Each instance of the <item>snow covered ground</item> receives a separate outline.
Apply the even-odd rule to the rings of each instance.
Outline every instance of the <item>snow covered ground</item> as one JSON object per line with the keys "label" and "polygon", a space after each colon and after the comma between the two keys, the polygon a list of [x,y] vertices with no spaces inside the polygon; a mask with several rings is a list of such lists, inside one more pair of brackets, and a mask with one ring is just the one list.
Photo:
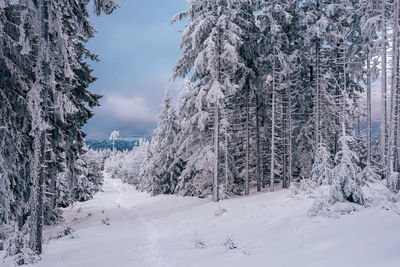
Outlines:
{"label": "snow covered ground", "polygon": [[[307,216],[307,212],[314,200],[308,199],[297,200],[289,197],[289,191],[283,190],[272,193],[265,193],[213,203],[208,199],[187,198],[174,196],[163,196],[151,197],[147,194],[137,192],[132,186],[106,178],[103,192],[96,194],[94,200],[77,204],[65,211],[66,223],[74,230],[72,234],[58,239],[53,238],[45,243],[43,259],[36,267],[90,267],[171,266],[175,267],[204,266],[304,266],[326,267],[330,266],[353,267],[363,266],[400,267],[400,216],[392,211],[380,208],[370,208],[338,218],[314,217]],[[48,239],[55,236],[62,231],[64,226],[47,228],[45,235]],[[9,266],[5,261],[0,266]]]}

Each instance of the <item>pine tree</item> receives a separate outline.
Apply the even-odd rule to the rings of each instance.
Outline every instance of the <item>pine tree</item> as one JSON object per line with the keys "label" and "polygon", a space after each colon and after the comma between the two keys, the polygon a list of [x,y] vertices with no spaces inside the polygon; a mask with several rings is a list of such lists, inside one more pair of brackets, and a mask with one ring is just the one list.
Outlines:
{"label": "pine tree", "polygon": [[319,144],[314,161],[313,166],[311,173],[311,180],[318,184],[319,185],[328,184],[332,184],[331,174],[332,170],[332,166],[330,160],[331,160],[331,156],[326,146],[323,142],[319,142]]}
{"label": "pine tree", "polygon": [[152,192],[154,195],[162,193],[165,194],[174,194],[180,172],[182,168],[180,160],[177,156],[177,135],[179,134],[180,128],[177,116],[167,89],[166,88],[162,114],[159,119],[158,127],[155,132],[155,137],[151,140],[156,144],[152,153],[152,157],[149,169],[151,170],[150,174],[152,181]]}
{"label": "pine tree", "polygon": [[349,143],[353,141],[352,137],[346,134],[344,122],[343,121],[342,130],[342,135],[339,141],[341,145],[341,150],[335,155],[335,159],[336,165],[332,171],[332,184],[333,184],[330,197],[330,201],[331,203],[347,201],[356,203],[362,205],[364,204],[364,198],[361,189],[362,182],[359,177],[360,169],[357,164],[358,162],[358,157],[355,152],[350,150]]}
{"label": "pine tree", "polygon": [[[192,70],[194,71],[191,80],[195,82],[196,92],[196,107],[201,118],[203,127],[199,128],[204,132],[201,138],[203,145],[200,150],[194,150],[183,159],[187,162],[186,168],[191,168],[183,172],[186,176],[189,172],[192,180],[205,180],[205,174],[210,171],[213,178],[212,185],[213,201],[219,201],[220,163],[222,156],[220,146],[220,123],[224,99],[240,90],[251,90],[250,71],[249,66],[251,65],[252,51],[254,37],[252,33],[256,28],[252,13],[252,6],[247,2],[232,0],[212,0],[208,1],[189,1],[187,10],[177,15],[173,21],[189,17],[183,34],[181,47],[185,48],[183,56],[178,62],[174,70],[174,77],[184,77]],[[189,162],[191,157],[202,157],[195,160],[203,165],[207,162],[214,162],[212,171],[207,168],[201,169]],[[248,174],[246,174],[245,190],[248,194]],[[193,138],[183,129],[183,133],[188,134],[186,138]],[[249,145],[249,135],[247,135],[247,148]],[[246,156],[249,160],[249,151]]]}

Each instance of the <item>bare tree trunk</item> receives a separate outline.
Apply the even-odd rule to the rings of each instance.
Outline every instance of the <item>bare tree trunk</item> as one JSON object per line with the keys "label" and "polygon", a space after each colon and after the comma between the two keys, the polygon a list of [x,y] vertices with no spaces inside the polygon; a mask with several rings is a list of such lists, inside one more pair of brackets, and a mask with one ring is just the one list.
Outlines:
{"label": "bare tree trunk", "polygon": [[249,87],[248,81],[247,80],[246,89],[246,167],[245,186],[245,195],[249,195],[249,170],[250,150],[250,123],[249,104],[249,97],[250,99],[249,92],[250,88]]}
{"label": "bare tree trunk", "polygon": [[400,97],[398,89],[399,85],[399,55],[400,54],[396,53],[397,58],[396,63],[395,84],[396,95],[395,102],[395,126],[394,133],[395,131],[394,148],[394,171],[397,172],[399,171],[399,147],[400,143],[399,136],[399,116],[400,116],[399,112],[400,106],[399,108],[399,103]]}
{"label": "bare tree trunk", "polygon": [[292,179],[292,134],[293,136],[292,129],[292,105],[291,94],[291,90],[292,89],[288,88],[288,118],[289,122],[288,129],[288,171],[288,187],[290,186]]}
{"label": "bare tree trunk", "polygon": [[41,149],[41,162],[40,171],[38,179],[37,195],[36,212],[36,246],[35,251],[38,255],[42,254],[42,243],[43,225],[43,221],[44,189],[44,182],[47,171],[46,168],[46,156],[47,143],[46,132],[43,132],[41,138],[41,144],[42,142]]}
{"label": "bare tree trunk", "polygon": [[[338,151],[338,148],[339,134],[338,130],[341,125],[340,118],[339,114],[335,120],[335,127],[334,132],[335,130],[334,139],[334,148],[333,155],[336,155]],[[344,97],[344,95],[339,86],[337,84],[335,93],[336,99],[336,103],[337,107],[340,107],[343,103],[340,102],[340,97]],[[340,57],[341,59],[340,52],[340,42],[338,42],[337,45],[337,49],[336,54],[337,52],[336,59],[336,73],[339,74],[340,72],[339,63],[340,65]],[[344,61],[345,57],[343,54],[343,59]],[[342,113],[341,111],[338,112]]]}
{"label": "bare tree trunk", "polygon": [[115,158],[115,141],[113,138],[113,158]]}
{"label": "bare tree trunk", "polygon": [[261,163],[260,144],[260,135],[259,116],[259,108],[260,103],[258,94],[256,94],[256,139],[257,145],[256,143],[257,153],[257,191],[260,192],[261,190],[261,185],[262,181],[261,176],[262,176],[261,171]]}
{"label": "bare tree trunk", "polygon": [[228,142],[228,135],[229,134],[225,133],[225,192],[226,196],[228,194],[229,176],[229,159]]}
{"label": "bare tree trunk", "polygon": [[370,65],[370,54],[371,53],[367,52],[367,125],[368,123],[367,130],[367,165],[371,165],[371,83],[370,70],[371,72]]}
{"label": "bare tree trunk", "polygon": [[[387,152],[388,133],[387,128],[388,130],[387,106],[387,46],[386,23],[386,7],[383,0],[382,3],[383,3],[382,14],[382,22],[383,26],[382,33],[383,44],[381,58],[382,62],[381,81],[381,89],[382,107],[382,111],[381,134],[381,165],[387,167],[387,160],[388,150]],[[384,172],[384,176],[386,176],[387,172]]]}
{"label": "bare tree trunk", "polygon": [[319,48],[320,44],[319,38],[316,38],[316,85],[315,92],[316,90],[315,101],[315,145],[314,150],[315,154],[318,148],[320,132],[320,76],[319,78],[320,72],[320,52],[319,54],[320,46]]}
{"label": "bare tree trunk", "polygon": [[212,201],[217,202],[219,201],[219,188],[218,184],[219,164],[219,100],[217,100],[215,104],[214,121],[214,152],[215,156],[214,169],[213,183],[212,190]]}
{"label": "bare tree trunk", "polygon": [[51,206],[54,210],[57,206],[57,180],[55,168],[49,171],[51,172],[49,177],[51,180],[51,189],[52,193],[51,198]]}
{"label": "bare tree trunk", "polygon": [[283,100],[284,102],[282,112],[283,110],[282,123],[282,130],[283,148],[282,167],[282,188],[287,188],[287,139],[286,130],[287,132],[286,123],[286,115],[287,110],[285,106],[286,105],[285,102],[287,100]]}
{"label": "bare tree trunk", "polygon": [[347,50],[347,42],[346,38],[344,38],[343,43],[343,84],[342,101],[342,136],[345,136],[346,134],[345,130],[345,126],[346,118],[345,120],[346,115],[345,106],[347,90],[347,64],[346,60]]}
{"label": "bare tree trunk", "polygon": [[399,32],[398,25],[398,19],[399,13],[398,9],[399,5],[399,0],[395,0],[394,3],[393,31],[392,46],[392,62],[391,93],[391,99],[390,122],[389,145],[388,153],[387,172],[387,183],[390,188],[390,177],[394,170],[394,155],[397,149],[394,147],[395,133],[395,119],[396,121],[395,113],[398,103],[396,103],[397,95],[397,89],[396,91],[397,86],[396,84],[397,80],[394,76],[398,73],[396,69],[398,65],[397,63],[398,57],[398,36]]}
{"label": "bare tree trunk", "polygon": [[272,126],[271,133],[271,160],[270,165],[271,163],[270,174],[270,187],[271,191],[274,191],[274,184],[275,164],[275,74],[276,76],[275,71],[276,64],[274,58],[273,67],[272,88],[272,95],[271,100],[272,104],[271,113],[272,111],[271,118],[271,128]]}

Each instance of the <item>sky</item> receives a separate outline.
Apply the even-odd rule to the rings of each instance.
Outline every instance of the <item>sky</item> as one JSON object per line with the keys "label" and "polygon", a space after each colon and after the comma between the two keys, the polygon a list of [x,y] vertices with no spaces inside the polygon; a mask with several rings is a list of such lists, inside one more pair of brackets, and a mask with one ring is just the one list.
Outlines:
{"label": "sky", "polygon": [[[178,93],[179,80],[171,81],[172,69],[182,53],[179,47],[181,39],[179,31],[184,28],[184,23],[170,24],[171,18],[177,13],[186,9],[187,0],[116,0],[120,6],[113,14],[96,17],[91,11],[91,18],[98,32],[94,38],[90,40],[87,46],[93,52],[99,55],[101,61],[97,63],[93,62],[91,65],[98,80],[90,86],[90,90],[104,96],[100,101],[101,106],[94,109],[95,115],[84,128],[89,138],[108,138],[112,130],[118,130],[122,136],[128,137],[134,135],[151,136],[157,125],[157,119],[161,111],[165,88],[169,88],[170,93],[176,102]],[[379,80],[373,84],[372,104],[373,122],[378,124],[381,116]]]}
{"label": "sky", "polygon": [[96,17],[91,11],[91,19],[98,32],[95,37],[88,42],[87,47],[94,53],[99,55],[101,61],[90,63],[98,80],[90,86],[89,90],[102,95],[101,106],[94,109],[95,115],[84,128],[89,138],[108,137],[113,130],[119,130],[122,136],[143,135],[148,136],[152,134],[157,124],[157,118],[161,111],[165,88],[168,87],[171,95],[177,100],[179,81],[171,81],[172,69],[182,53],[179,47],[181,39],[179,31],[184,28],[184,23],[170,24],[171,18],[177,13],[186,9],[186,0],[175,0],[171,1],[159,0],[116,0],[120,6],[113,14]]}

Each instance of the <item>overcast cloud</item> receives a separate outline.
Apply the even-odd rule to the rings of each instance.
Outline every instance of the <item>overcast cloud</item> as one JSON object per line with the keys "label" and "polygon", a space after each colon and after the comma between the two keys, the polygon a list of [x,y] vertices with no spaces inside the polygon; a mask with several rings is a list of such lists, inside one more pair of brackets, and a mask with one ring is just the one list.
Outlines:
{"label": "overcast cloud", "polygon": [[181,54],[179,47],[180,41],[180,35],[177,31],[183,29],[183,24],[170,25],[170,21],[173,16],[186,8],[186,0],[175,0],[171,1],[157,0],[140,1],[136,0],[117,0],[121,7],[109,16],[92,17],[96,28],[99,32],[88,44],[89,49],[100,56],[101,62],[91,64],[95,75],[99,78],[89,89],[102,95],[101,106],[94,109],[95,115],[84,128],[89,138],[98,137],[106,137],[114,130],[119,130],[122,136],[139,135],[151,135],[157,123],[157,118],[161,110],[161,106],[165,88],[168,87],[172,96],[176,98],[178,82],[171,82],[172,69]]}

